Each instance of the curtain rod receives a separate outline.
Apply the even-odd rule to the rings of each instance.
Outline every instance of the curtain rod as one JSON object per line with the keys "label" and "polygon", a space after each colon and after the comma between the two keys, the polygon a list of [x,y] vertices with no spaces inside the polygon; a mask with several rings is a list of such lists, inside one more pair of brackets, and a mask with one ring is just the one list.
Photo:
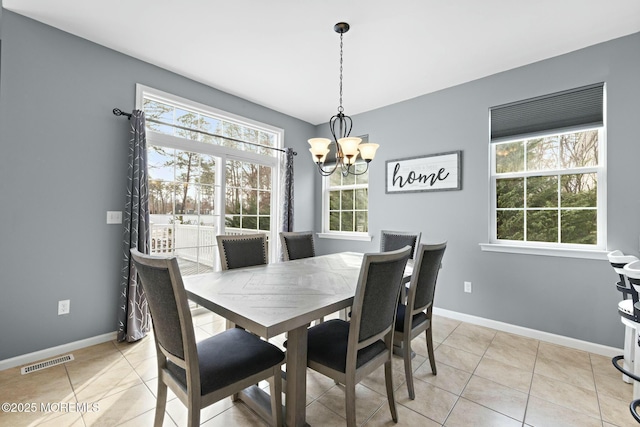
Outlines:
{"label": "curtain rod", "polygon": [[[189,128],[182,126],[174,124],[168,123],[153,119],[145,119],[146,121],[154,123],[172,127],[191,132],[195,132],[210,136],[212,137],[221,138],[232,141],[270,149],[282,152],[286,152],[286,150],[274,147],[271,147],[259,144],[228,137],[221,135],[215,134],[200,130]],[[126,116],[129,121],[132,115],[131,113],[126,113],[121,110],[115,107],[112,111],[114,115],[119,116]],[[293,155],[297,157],[297,152],[293,151]]]}

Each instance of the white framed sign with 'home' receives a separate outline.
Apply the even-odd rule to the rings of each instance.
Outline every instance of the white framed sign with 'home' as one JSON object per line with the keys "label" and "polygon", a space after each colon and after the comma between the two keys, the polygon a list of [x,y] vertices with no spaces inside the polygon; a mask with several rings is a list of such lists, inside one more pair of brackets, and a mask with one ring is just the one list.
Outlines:
{"label": "white framed sign with 'home'", "polygon": [[462,164],[462,151],[453,151],[424,156],[392,160],[386,161],[386,193],[420,192],[433,191],[462,190]]}

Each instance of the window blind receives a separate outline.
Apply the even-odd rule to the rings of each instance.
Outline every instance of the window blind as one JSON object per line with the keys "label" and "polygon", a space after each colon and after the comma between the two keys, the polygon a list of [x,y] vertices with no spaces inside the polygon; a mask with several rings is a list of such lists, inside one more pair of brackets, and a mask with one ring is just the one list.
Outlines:
{"label": "window blind", "polygon": [[493,107],[490,109],[491,123],[491,142],[496,142],[544,133],[551,131],[560,132],[573,129],[578,127],[603,126],[603,111],[604,83],[595,84]]}

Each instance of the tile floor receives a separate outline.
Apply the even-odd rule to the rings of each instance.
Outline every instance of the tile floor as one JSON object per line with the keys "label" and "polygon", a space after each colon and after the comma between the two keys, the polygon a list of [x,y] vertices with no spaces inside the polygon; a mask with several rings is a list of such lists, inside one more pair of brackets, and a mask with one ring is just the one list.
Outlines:
{"label": "tile floor", "polygon": [[[622,382],[621,375],[611,366],[610,358],[436,316],[434,320],[434,336],[438,375],[432,375],[426,355],[426,346],[423,336],[414,340],[413,349],[417,353],[413,363],[416,400],[410,400],[406,391],[403,363],[399,357],[394,360],[394,381],[400,426],[492,426],[581,426],[637,426],[627,409],[632,397],[632,386]],[[156,373],[153,337],[148,337],[135,344],[109,342],[72,352],[75,361],[22,376],[18,368],[0,371],[0,402],[35,403],[38,411],[29,413],[0,412],[0,426],[152,426],[155,406]],[[312,426],[344,426],[344,394],[341,386],[315,372],[308,372],[307,421]],[[386,398],[382,367],[357,386],[357,424],[367,426],[393,426]],[[202,410],[201,424],[208,427],[261,426],[265,425],[246,405],[226,399]],[[196,337],[201,339],[224,329],[224,321],[214,314],[206,312],[193,317]],[[170,392],[164,426],[185,426],[187,416],[185,407]],[[86,404],[89,410],[76,412],[65,410],[64,403]],[[41,411],[40,403],[51,404],[51,411]],[[283,339],[274,339],[274,343],[281,345]]]}

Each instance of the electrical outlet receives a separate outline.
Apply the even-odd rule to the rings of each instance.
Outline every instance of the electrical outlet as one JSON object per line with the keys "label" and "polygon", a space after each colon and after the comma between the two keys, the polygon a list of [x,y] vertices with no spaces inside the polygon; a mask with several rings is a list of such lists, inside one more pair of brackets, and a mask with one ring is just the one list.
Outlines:
{"label": "electrical outlet", "polygon": [[464,292],[467,293],[471,293],[472,291],[472,282],[466,281],[464,283]]}
{"label": "electrical outlet", "polygon": [[62,300],[58,302],[58,315],[60,315],[69,314],[70,310],[70,300]]}

